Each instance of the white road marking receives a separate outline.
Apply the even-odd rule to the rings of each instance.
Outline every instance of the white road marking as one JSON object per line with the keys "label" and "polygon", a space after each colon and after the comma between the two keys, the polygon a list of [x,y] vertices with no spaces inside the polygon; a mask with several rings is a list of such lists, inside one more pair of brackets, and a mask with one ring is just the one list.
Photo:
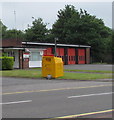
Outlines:
{"label": "white road marking", "polygon": [[92,96],[105,95],[109,94],[113,94],[114,92],[110,92],[108,93],[104,93],[92,94],[83,95],[75,96],[70,96],[67,98],[76,98],[83,97]]}
{"label": "white road marking", "polygon": [[32,100],[28,100],[24,101],[20,101],[10,102],[0,103],[0,105],[5,105],[12,104],[23,103],[32,102]]}

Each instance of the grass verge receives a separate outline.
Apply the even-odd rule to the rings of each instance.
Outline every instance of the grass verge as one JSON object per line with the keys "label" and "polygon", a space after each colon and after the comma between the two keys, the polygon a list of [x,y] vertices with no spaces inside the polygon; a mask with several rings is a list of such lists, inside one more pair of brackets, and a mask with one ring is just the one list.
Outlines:
{"label": "grass verge", "polygon": [[[64,76],[62,77],[57,78],[60,79],[69,79],[84,80],[88,80],[99,79],[103,79],[112,78],[112,75],[110,74],[102,74],[88,73],[71,73],[73,72],[68,73],[64,72]],[[41,71],[26,70],[10,70],[6,71],[0,71],[0,75],[8,77],[13,77],[28,78],[42,78],[41,75]]]}
{"label": "grass verge", "polygon": [[59,78],[62,79],[71,79],[84,80],[88,80],[101,79],[111,79],[112,78],[111,74],[100,74],[86,73],[64,73],[64,76]]}
{"label": "grass verge", "polygon": [[30,78],[41,78],[41,71],[37,71],[27,70],[10,70],[6,71],[1,71],[0,72],[2,72],[2,76],[11,77],[17,77]]}
{"label": "grass verge", "polygon": [[[95,73],[114,73],[114,71],[105,71],[101,70],[103,71],[99,70],[85,70],[73,69],[64,69],[64,71],[75,72],[82,72]],[[41,70],[41,68],[31,68],[28,70]]]}

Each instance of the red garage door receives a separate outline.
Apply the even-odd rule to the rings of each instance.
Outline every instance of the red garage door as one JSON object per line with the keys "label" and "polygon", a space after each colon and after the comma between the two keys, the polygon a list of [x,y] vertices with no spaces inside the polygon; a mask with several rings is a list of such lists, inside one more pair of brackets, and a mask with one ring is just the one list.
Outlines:
{"label": "red garage door", "polygon": [[57,57],[61,57],[64,62],[64,48],[57,48]]}
{"label": "red garage door", "polygon": [[48,49],[44,50],[44,54],[42,55],[52,55],[52,48],[46,48]]}
{"label": "red garage door", "polygon": [[74,48],[68,48],[68,64],[76,64],[76,59],[75,61],[76,53]]}
{"label": "red garage door", "polygon": [[78,64],[85,64],[85,49],[78,49]]}

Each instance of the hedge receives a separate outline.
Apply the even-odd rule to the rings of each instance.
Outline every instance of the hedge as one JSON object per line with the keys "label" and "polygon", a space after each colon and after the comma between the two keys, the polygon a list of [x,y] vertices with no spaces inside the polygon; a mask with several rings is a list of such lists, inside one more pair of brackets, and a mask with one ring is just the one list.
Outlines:
{"label": "hedge", "polygon": [[14,63],[14,59],[15,58],[11,57],[3,56],[5,57],[0,57],[0,64],[2,67],[0,69],[5,70],[12,70],[13,68]]}

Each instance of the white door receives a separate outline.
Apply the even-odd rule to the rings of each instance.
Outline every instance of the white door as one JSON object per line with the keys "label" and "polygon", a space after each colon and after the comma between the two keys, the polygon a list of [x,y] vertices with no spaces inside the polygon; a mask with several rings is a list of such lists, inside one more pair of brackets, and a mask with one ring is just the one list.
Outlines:
{"label": "white door", "polygon": [[12,67],[16,68],[19,68],[19,52],[20,51],[16,50],[14,52],[14,66]]}
{"label": "white door", "polygon": [[42,65],[42,55],[39,54],[41,53],[37,50],[38,51],[31,51],[29,62],[29,66],[30,68],[33,67],[41,67]]}

